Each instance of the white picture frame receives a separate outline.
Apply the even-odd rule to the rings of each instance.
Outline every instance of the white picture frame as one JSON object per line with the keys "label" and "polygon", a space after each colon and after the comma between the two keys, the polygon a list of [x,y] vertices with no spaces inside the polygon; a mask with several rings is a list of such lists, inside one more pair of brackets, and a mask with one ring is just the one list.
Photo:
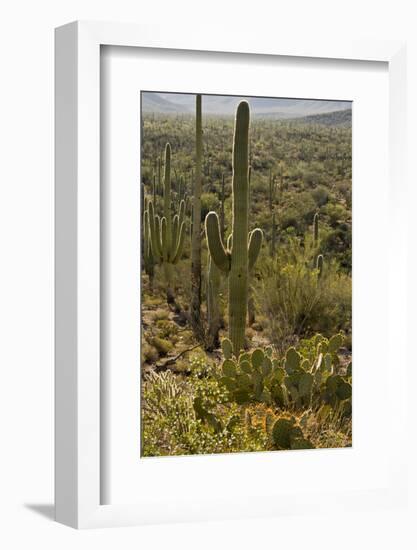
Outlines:
{"label": "white picture frame", "polygon": [[[389,117],[390,195],[392,199],[391,225],[393,237],[404,245],[397,248],[392,275],[405,289],[405,207],[402,201],[402,191],[405,185],[405,44],[400,42],[376,41],[328,43],[324,40],[315,42],[298,40],[291,44],[269,36],[249,36],[238,30],[214,34],[201,28],[187,36],[178,36],[174,29],[107,23],[75,22],[56,29],[56,256],[56,501],[56,521],[78,528],[130,525],[161,520],[154,507],[144,511],[133,504],[101,505],[100,444],[101,437],[100,366],[100,50],[102,45],[236,53],[340,60],[379,61],[389,64]],[[340,494],[347,506],[398,505],[405,497],[403,432],[398,429],[395,454],[390,457],[390,473],[384,490],[361,491],[354,495]],[[406,382],[405,346],[399,345],[399,358],[396,373],[398,390],[404,404],[395,411],[397,426],[404,425]],[[237,517],[246,515],[245,507],[236,506],[231,513],[230,503],[219,500],[191,517]],[[405,290],[390,306],[390,315],[406,326]],[[299,493],[283,502],[270,507],[270,513],[277,514],[296,510],[301,498]],[[314,506],[316,510],[326,505],[325,495],[314,494],[302,495],[302,511]],[[176,508],[175,501],[167,502],[162,517],[167,521],[188,519]]]}

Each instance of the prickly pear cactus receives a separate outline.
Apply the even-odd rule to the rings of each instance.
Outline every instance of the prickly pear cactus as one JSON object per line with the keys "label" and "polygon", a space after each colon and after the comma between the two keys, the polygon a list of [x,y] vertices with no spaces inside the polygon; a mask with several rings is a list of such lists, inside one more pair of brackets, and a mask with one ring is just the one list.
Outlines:
{"label": "prickly pear cactus", "polygon": [[314,448],[313,444],[309,440],[305,438],[301,427],[297,423],[294,417],[289,418],[280,418],[276,420],[272,428],[272,440],[277,449],[284,450],[307,449]]}
{"label": "prickly pear cactus", "polygon": [[205,221],[206,236],[209,250],[212,260],[220,270],[228,275],[229,329],[229,337],[232,343],[234,352],[237,357],[244,344],[248,297],[248,279],[249,271],[254,265],[259,254],[262,242],[262,231],[258,228],[248,234],[249,187],[248,182],[248,149],[249,121],[250,117],[249,106],[246,101],[242,101],[237,108],[235,127],[233,153],[233,178],[232,182],[233,216],[232,238],[230,247],[225,248],[222,237],[218,215],[214,212],[209,212]]}
{"label": "prickly pear cactus", "polygon": [[263,403],[274,406],[282,410],[308,410],[317,406],[328,405],[334,411],[340,411],[343,404],[343,415],[351,414],[351,398],[352,394],[351,377],[351,364],[347,367],[340,364],[338,353],[343,341],[343,335],[337,334],[328,340],[320,335],[302,343],[298,352],[294,347],[288,349],[284,357],[280,358],[275,357],[272,348],[256,349],[251,352],[244,352],[237,356],[233,353],[232,343],[227,339],[223,340],[222,349],[225,358],[222,367],[222,375],[219,381],[228,391],[231,400],[240,404],[251,403]]}

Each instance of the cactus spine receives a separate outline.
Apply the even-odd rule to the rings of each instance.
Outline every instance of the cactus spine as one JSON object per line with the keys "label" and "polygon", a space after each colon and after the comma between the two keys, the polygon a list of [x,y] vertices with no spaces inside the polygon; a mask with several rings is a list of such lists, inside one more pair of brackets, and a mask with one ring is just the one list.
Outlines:
{"label": "cactus spine", "polygon": [[149,200],[148,209],[148,216],[149,232],[151,239],[152,254],[155,260],[163,265],[167,287],[167,299],[168,303],[175,303],[174,294],[171,288],[172,274],[172,266],[176,264],[182,255],[184,247],[185,237],[185,202],[181,201],[178,214],[172,216],[171,207],[171,148],[168,142],[165,149],[164,195],[163,200],[163,210],[164,214],[161,219],[156,215],[153,202]]}
{"label": "cactus spine", "polygon": [[237,356],[244,345],[248,295],[248,283],[249,271],[254,265],[259,254],[262,241],[262,232],[258,227],[248,235],[249,188],[248,183],[248,143],[250,112],[248,103],[242,100],[237,109],[235,123],[233,154],[233,172],[232,187],[233,209],[233,221],[232,226],[233,236],[230,240],[230,248],[225,249],[220,233],[219,218],[215,212],[209,212],[205,221],[207,241],[212,260],[220,270],[228,274],[229,330],[229,337],[232,343],[234,352]]}
{"label": "cactus spine", "polygon": [[196,170],[193,191],[192,228],[191,251],[191,324],[195,337],[200,341],[204,341],[204,332],[201,320],[201,203],[202,181],[202,149],[203,145],[202,140],[202,99],[201,94],[197,94],[196,99]]}

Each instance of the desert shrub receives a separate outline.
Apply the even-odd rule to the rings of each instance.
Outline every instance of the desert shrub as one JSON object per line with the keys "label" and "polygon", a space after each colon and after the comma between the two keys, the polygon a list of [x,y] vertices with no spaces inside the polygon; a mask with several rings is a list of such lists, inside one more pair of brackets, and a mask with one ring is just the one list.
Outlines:
{"label": "desert shrub", "polygon": [[201,219],[203,223],[209,211],[215,210],[213,211],[219,211],[220,202],[217,194],[213,193],[203,193],[201,196]]}
{"label": "desert shrub", "polygon": [[327,216],[329,220],[329,224],[333,227],[342,222],[347,222],[350,216],[350,212],[341,204],[328,203],[323,209],[323,211]]}
{"label": "desert shrub", "polygon": [[178,333],[178,326],[174,323],[170,321],[165,319],[161,319],[156,322],[156,326],[159,332],[159,336],[165,339],[169,337],[173,341]]}
{"label": "desert shrub", "polygon": [[320,207],[324,205],[328,202],[329,197],[329,193],[327,189],[323,186],[318,186],[312,193],[312,195],[318,207]]}
{"label": "desert shrub", "polygon": [[179,382],[177,377],[170,371],[161,374],[151,373],[145,376],[143,387],[143,411],[142,415],[143,431],[143,440],[142,455],[153,456],[216,453],[258,450],[265,448],[265,435],[259,430],[247,431],[237,405],[227,402],[227,392],[218,383],[216,377],[202,374],[205,369],[195,367],[193,375],[186,380]]}
{"label": "desert shrub", "polygon": [[259,269],[260,275],[255,288],[257,306],[261,314],[267,321],[267,333],[272,343],[281,351],[293,344],[301,337],[317,332],[329,335],[340,330],[348,330],[351,322],[351,279],[346,275],[339,273],[335,262],[325,262],[322,276],[320,278],[314,264],[318,251],[308,237],[303,244],[299,238],[291,237],[287,247],[280,247],[274,259],[265,258]]}
{"label": "desert shrub", "polygon": [[157,337],[153,337],[155,338],[152,338],[152,344],[156,349],[159,353],[159,354],[163,356],[168,354],[172,349],[173,348],[173,344],[168,340],[161,338]]}
{"label": "desert shrub", "polygon": [[157,361],[159,357],[159,354],[157,350],[152,346],[146,342],[143,342],[141,351],[142,357],[142,361],[144,362],[153,363]]}
{"label": "desert shrub", "polygon": [[292,193],[287,199],[287,204],[280,215],[281,221],[281,227],[285,229],[291,226],[295,228],[298,233],[303,233],[312,222],[315,214],[317,210],[317,206],[312,196],[309,192],[304,191],[297,193]]}
{"label": "desert shrub", "polygon": [[169,311],[166,309],[162,308],[158,308],[150,314],[151,319],[155,322],[168,319],[169,315]]}
{"label": "desert shrub", "polygon": [[321,245],[321,250],[326,256],[330,256],[338,260],[341,266],[349,273],[351,272],[352,258],[352,253],[351,242],[352,238],[351,227],[345,223],[339,223],[335,229],[327,231],[322,240]]}

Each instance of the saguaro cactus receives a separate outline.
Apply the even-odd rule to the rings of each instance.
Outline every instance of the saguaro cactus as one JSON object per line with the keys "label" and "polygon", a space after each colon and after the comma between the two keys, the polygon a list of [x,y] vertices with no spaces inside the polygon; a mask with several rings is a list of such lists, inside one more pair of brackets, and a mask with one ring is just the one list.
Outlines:
{"label": "saguaro cactus", "polygon": [[168,142],[165,149],[164,195],[163,199],[164,209],[164,215],[161,219],[155,214],[153,202],[149,200],[148,209],[148,220],[151,239],[152,253],[155,260],[163,265],[164,269],[167,287],[167,299],[168,303],[175,303],[174,294],[171,288],[172,276],[172,266],[176,264],[182,255],[185,239],[185,202],[181,201],[178,214],[172,216],[171,207],[171,148]]}
{"label": "saguaro cactus", "polygon": [[196,97],[196,170],[193,191],[192,226],[191,251],[191,306],[190,311],[191,325],[195,336],[199,341],[204,341],[204,332],[201,319],[201,203],[202,181],[202,101],[200,93]]}
{"label": "saguaro cactus", "polygon": [[317,211],[314,216],[313,227],[313,236],[314,244],[316,245],[318,244],[319,234],[319,215]]}
{"label": "saguaro cactus", "polygon": [[318,272],[318,278],[319,280],[322,276],[323,272],[323,261],[324,261],[322,253],[317,256],[316,264],[316,268]]}
{"label": "saguaro cactus", "polygon": [[271,236],[271,244],[270,253],[271,257],[275,257],[276,245],[276,228],[277,230],[275,215],[275,211],[272,216]]}
{"label": "saguaro cactus", "polygon": [[[320,247],[319,246],[319,216],[318,212],[314,215],[313,226],[313,242],[316,252],[318,252]],[[316,257],[315,265],[312,266],[318,270],[318,278],[320,279],[322,275],[323,269],[323,263],[324,259],[322,254],[318,254]],[[314,259],[312,263],[314,264]]]}
{"label": "saguaro cactus", "polygon": [[220,270],[228,275],[229,329],[229,337],[233,346],[233,351],[237,355],[244,345],[248,295],[248,281],[249,271],[254,265],[259,254],[262,242],[262,229],[256,228],[248,236],[248,212],[249,208],[248,191],[248,140],[250,115],[249,106],[246,101],[242,101],[237,108],[235,124],[233,154],[233,172],[232,187],[233,209],[233,238],[229,240],[230,248],[225,248],[220,233],[219,218],[215,212],[208,212],[205,222],[207,241],[212,260]]}
{"label": "saguaro cactus", "polygon": [[269,208],[271,213],[272,213],[274,204],[276,187],[275,178],[272,174],[272,170],[270,170],[269,175],[269,197],[268,195],[269,203]]}
{"label": "saguaro cactus", "polygon": [[147,208],[143,215],[143,258],[144,272],[148,275],[149,279],[149,285],[151,289],[153,285],[154,271],[154,258],[152,250],[150,231],[149,216],[149,212]]}
{"label": "saguaro cactus", "polygon": [[225,207],[224,209],[225,203],[225,174],[223,173],[222,175],[221,192],[220,214],[220,230],[222,239],[224,238],[225,226]]}

